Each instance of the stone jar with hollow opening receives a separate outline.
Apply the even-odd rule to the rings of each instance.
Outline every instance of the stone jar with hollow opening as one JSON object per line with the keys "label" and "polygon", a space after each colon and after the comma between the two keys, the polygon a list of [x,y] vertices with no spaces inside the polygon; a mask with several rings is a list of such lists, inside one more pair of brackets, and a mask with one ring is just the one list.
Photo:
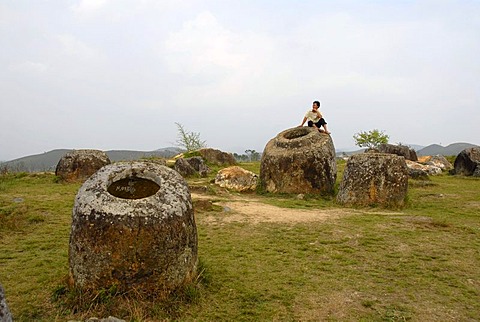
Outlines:
{"label": "stone jar with hollow opening", "polygon": [[261,161],[260,176],[260,184],[262,189],[269,192],[280,193],[312,193],[333,194],[337,170],[335,156],[335,149],[330,135],[324,133],[320,133],[317,129],[308,127],[296,127],[284,131],[279,134],[268,142],[264,150]]}
{"label": "stone jar with hollow opening", "polygon": [[184,179],[175,171],[159,164],[148,162],[118,162],[104,167],[87,180],[80,189],[75,200],[69,248],[70,283],[82,289],[91,289],[106,288],[116,285],[118,289],[124,291],[134,289],[143,293],[162,295],[190,281],[195,276],[197,261],[197,233],[190,193]]}

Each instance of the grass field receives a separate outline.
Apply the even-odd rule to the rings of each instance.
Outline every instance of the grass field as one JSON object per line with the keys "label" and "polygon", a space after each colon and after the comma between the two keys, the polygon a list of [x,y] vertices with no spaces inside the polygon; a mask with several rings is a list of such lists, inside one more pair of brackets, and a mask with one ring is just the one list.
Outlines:
{"label": "grass field", "polygon": [[[256,222],[248,220],[227,220],[242,215],[234,210],[227,212],[220,206],[196,211],[199,240],[200,276],[197,283],[177,292],[168,301],[156,302],[117,295],[107,290],[88,301],[65,289],[65,278],[68,273],[67,258],[72,206],[79,184],[59,184],[53,174],[10,174],[0,177],[0,282],[6,290],[7,300],[16,321],[63,321],[113,315],[130,321],[195,320],[356,321],[480,321],[480,179],[443,175],[432,177],[430,181],[410,181],[407,207],[402,210],[388,210],[377,208],[340,208],[332,198],[310,196],[298,201],[294,195],[248,194],[228,193],[209,184],[210,178],[188,180],[191,186],[209,186],[200,196],[218,205],[233,198],[276,207],[287,208],[293,213],[302,210],[339,212],[330,218],[305,222]],[[258,162],[241,165],[258,173]],[[339,163],[339,182],[343,168]]]}

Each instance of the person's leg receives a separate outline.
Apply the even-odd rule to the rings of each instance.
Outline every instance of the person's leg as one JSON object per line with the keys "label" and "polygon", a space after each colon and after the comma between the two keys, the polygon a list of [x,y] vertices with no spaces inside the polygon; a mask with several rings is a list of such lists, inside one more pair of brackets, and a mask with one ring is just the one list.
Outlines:
{"label": "person's leg", "polygon": [[314,124],[312,121],[308,121],[307,125],[309,126],[307,127],[313,127],[313,123]]}
{"label": "person's leg", "polygon": [[[328,131],[327,124],[325,120],[323,119],[325,118],[321,118],[319,122],[317,123],[321,124],[322,127],[323,125],[324,130],[323,132],[327,134],[331,134],[332,133]],[[319,128],[321,127],[317,125]]]}

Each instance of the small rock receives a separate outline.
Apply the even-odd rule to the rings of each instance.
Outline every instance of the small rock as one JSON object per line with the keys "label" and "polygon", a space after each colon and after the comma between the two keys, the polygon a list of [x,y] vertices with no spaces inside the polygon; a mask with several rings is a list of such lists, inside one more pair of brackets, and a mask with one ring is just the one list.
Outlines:
{"label": "small rock", "polygon": [[296,197],[297,200],[304,200],[305,199],[305,195],[303,194],[298,194]]}
{"label": "small rock", "polygon": [[215,184],[219,185],[220,187],[229,189],[240,192],[247,191],[251,191],[256,189],[257,182],[258,176],[254,173],[237,166],[233,166],[231,167],[225,168],[219,171],[215,179]]}

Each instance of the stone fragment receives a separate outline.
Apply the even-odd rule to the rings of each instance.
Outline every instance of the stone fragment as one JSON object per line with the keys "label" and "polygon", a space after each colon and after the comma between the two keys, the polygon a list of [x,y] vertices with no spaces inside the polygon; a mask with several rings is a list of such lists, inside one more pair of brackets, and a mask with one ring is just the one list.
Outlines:
{"label": "stone fragment", "polygon": [[424,164],[434,166],[439,168],[443,171],[448,171],[454,168],[453,167],[452,165],[444,156],[440,155],[435,155],[433,156],[426,156],[420,157],[418,162]]}
{"label": "stone fragment", "polygon": [[416,153],[414,149],[407,147],[409,146],[399,145],[385,144],[381,144],[378,148],[379,153],[382,153],[395,154],[399,156],[403,156],[406,160],[417,161],[418,161],[418,158]]}
{"label": "stone fragment", "polygon": [[231,153],[223,152],[219,150],[210,148],[203,148],[198,151],[203,158],[204,159],[208,162],[212,164],[224,166],[227,165],[235,165],[236,163],[235,159]]}
{"label": "stone fragment", "polygon": [[154,163],[144,162],[119,162],[102,168],[85,182],[77,194],[74,205],[69,250],[70,283],[81,289],[91,289],[108,288],[115,284],[120,291],[135,290],[139,292],[161,296],[190,281],[195,276],[197,261],[197,233],[190,194],[186,182],[176,171]]}
{"label": "stone fragment", "polygon": [[12,316],[6,301],[5,291],[2,285],[0,283],[0,322],[11,322],[13,321]]}
{"label": "stone fragment", "polygon": [[347,163],[336,200],[341,204],[363,206],[376,205],[387,207],[400,207],[404,205],[408,187],[408,171],[404,158],[393,154],[368,153],[354,155],[350,157]]}
{"label": "stone fragment", "polygon": [[455,174],[467,176],[480,176],[480,147],[473,147],[464,150],[459,153],[456,158],[454,162],[454,168]]}
{"label": "stone fragment", "polygon": [[103,151],[95,150],[86,150],[74,150],[65,154],[59,161],[56,168],[55,175],[59,177],[63,180],[69,182],[83,181],[87,179],[102,167],[111,163],[109,158]]}
{"label": "stone fragment", "polygon": [[186,178],[189,177],[193,176],[198,173],[197,172],[187,160],[183,158],[180,158],[175,161],[174,168],[177,172],[181,174],[181,176]]}
{"label": "stone fragment", "polygon": [[426,173],[428,175],[438,175],[442,173],[442,169],[439,167],[433,165],[425,164],[421,164],[417,162],[406,160],[406,164],[409,170],[409,175],[411,169],[413,172],[418,171],[422,171]]}
{"label": "stone fragment", "polygon": [[255,173],[244,169],[238,166],[232,166],[220,170],[217,174],[215,178],[215,183],[221,187],[240,192],[248,191],[252,191],[256,189],[258,177]]}
{"label": "stone fragment", "polygon": [[269,141],[265,147],[261,160],[260,177],[260,185],[265,191],[277,193],[324,193],[331,194],[333,193],[337,170],[336,166],[335,149],[330,135],[320,132],[314,128],[306,127],[298,127],[285,130]]}
{"label": "stone fragment", "polygon": [[185,159],[195,170],[201,177],[206,177],[210,171],[210,169],[205,163],[202,157],[191,157]]}

